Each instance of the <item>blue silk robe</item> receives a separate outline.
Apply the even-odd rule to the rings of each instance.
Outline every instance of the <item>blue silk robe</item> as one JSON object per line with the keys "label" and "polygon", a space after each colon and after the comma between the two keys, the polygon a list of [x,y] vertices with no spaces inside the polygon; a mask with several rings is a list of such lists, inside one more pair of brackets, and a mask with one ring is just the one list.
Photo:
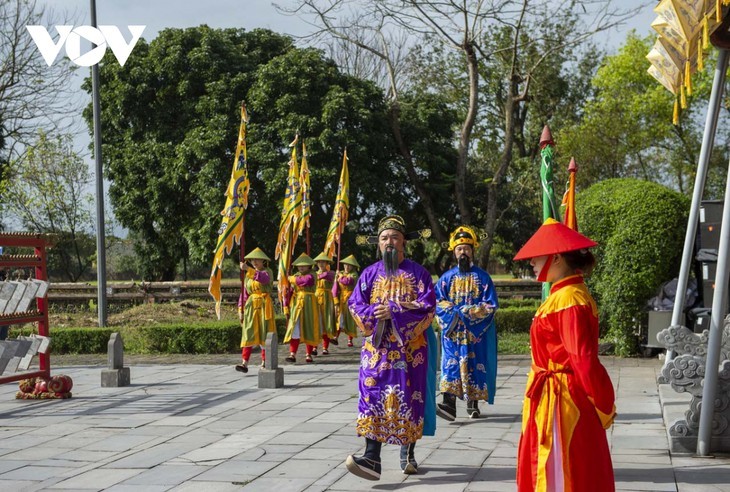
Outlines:
{"label": "blue silk robe", "polygon": [[441,331],[442,353],[440,390],[454,395],[463,400],[484,400],[493,405],[496,386],[497,354],[497,337],[493,319],[494,313],[476,319],[469,316],[468,312],[469,308],[479,306],[490,307],[496,311],[498,303],[495,287],[490,276],[482,269],[472,266],[468,273],[461,273],[457,266],[445,273],[436,284],[437,305],[436,314]]}

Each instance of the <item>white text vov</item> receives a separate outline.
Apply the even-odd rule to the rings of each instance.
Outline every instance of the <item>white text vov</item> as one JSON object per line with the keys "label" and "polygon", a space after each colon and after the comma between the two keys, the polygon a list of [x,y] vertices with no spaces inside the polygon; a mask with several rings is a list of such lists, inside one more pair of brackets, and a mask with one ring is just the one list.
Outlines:
{"label": "white text vov", "polygon": [[[103,58],[107,45],[111,48],[120,65],[124,65],[144,30],[146,26],[140,25],[126,26],[132,35],[131,41],[127,43],[118,27],[109,25],[94,27],[85,25],[76,27],[68,25],[54,26],[59,35],[58,39],[55,43],[45,26],[37,25],[28,25],[26,27],[47,64],[51,66],[56,59],[61,49],[65,45],[66,53],[71,61],[77,65],[87,67],[97,64]],[[81,54],[81,37],[96,46],[88,52]]]}

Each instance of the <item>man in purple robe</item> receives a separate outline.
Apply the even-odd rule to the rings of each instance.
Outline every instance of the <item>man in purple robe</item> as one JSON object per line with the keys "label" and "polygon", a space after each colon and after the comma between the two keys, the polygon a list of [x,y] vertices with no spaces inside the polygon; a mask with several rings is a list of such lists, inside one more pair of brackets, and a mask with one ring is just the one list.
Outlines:
{"label": "man in purple robe", "polygon": [[361,355],[357,433],[366,438],[366,449],[363,456],[349,455],[346,461],[347,469],[355,475],[372,480],[379,480],[381,471],[380,454],[382,443],[401,445],[401,468],[405,474],[417,473],[417,464],[414,457],[415,442],[422,437],[424,426],[424,403],[434,395],[427,394],[428,346],[424,331],[430,327],[434,316],[436,300],[430,273],[420,265],[405,258],[405,241],[412,236],[407,233],[403,219],[398,216],[388,216],[381,220],[378,227],[378,236],[370,241],[376,242],[383,260],[368,267],[363,271],[347,305],[364,337]]}

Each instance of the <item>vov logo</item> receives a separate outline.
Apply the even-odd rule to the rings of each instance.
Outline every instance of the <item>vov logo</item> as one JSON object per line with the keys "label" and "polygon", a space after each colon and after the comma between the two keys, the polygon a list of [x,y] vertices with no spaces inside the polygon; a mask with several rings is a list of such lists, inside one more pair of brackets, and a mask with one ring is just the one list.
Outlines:
{"label": "vov logo", "polygon": [[[27,29],[48,66],[53,64],[64,44],[68,56],[76,65],[87,67],[97,64],[101,61],[106,51],[107,45],[111,48],[120,65],[124,66],[134,47],[141,36],[146,26],[140,25],[127,26],[132,36],[131,42],[127,43],[118,27],[109,25],[98,26],[98,28],[86,25],[76,27],[68,25],[54,26],[59,35],[58,41],[54,42],[45,26],[37,25],[26,25]],[[87,52],[81,54],[81,37],[97,46]]]}

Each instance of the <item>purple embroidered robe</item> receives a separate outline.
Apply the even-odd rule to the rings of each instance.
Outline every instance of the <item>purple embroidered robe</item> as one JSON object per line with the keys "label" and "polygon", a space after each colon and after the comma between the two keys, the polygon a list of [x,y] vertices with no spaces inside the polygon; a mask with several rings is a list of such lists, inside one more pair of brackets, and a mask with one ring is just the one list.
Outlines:
{"label": "purple embroidered robe", "polygon": [[[405,258],[395,275],[387,278],[382,261],[372,265],[363,271],[348,303],[351,313],[364,337],[359,378],[360,397],[358,407],[357,434],[383,443],[403,445],[413,443],[422,436],[424,421],[424,406],[427,376],[428,356],[427,340],[423,333],[433,321],[436,301],[431,275],[423,267]],[[391,314],[391,320],[377,320],[373,314],[377,304],[388,304]]]}

